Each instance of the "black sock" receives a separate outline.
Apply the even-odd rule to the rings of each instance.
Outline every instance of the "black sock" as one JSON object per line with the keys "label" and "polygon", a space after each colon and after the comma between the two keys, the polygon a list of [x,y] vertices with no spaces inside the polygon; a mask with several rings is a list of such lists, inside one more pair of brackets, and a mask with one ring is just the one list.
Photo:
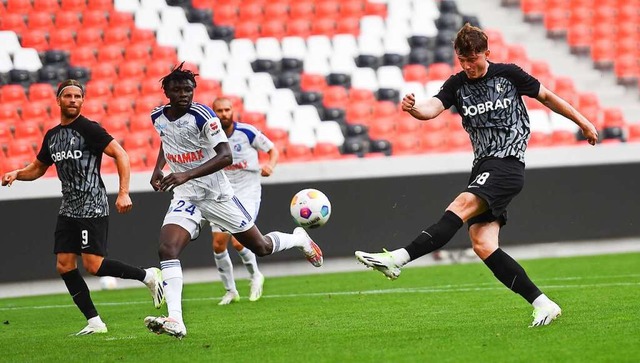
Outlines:
{"label": "black sock", "polygon": [[116,260],[104,259],[101,265],[96,274],[96,276],[111,276],[119,278],[128,279],[132,279],[137,280],[142,282],[146,275],[146,271],[138,267],[135,267]]}
{"label": "black sock", "polygon": [[499,248],[488,257],[484,261],[499,281],[514,292],[520,295],[531,304],[542,293],[530,279],[520,264]]}
{"label": "black sock", "polygon": [[417,236],[415,240],[405,247],[411,259],[414,260],[422,256],[432,252],[440,248],[450,241],[458,230],[462,227],[463,222],[459,216],[452,212],[447,210],[439,221],[435,224],[429,227]]}
{"label": "black sock", "polygon": [[85,316],[87,320],[94,317],[98,316],[97,311],[91,299],[89,289],[77,268],[73,270],[60,275],[61,276],[74,302]]}

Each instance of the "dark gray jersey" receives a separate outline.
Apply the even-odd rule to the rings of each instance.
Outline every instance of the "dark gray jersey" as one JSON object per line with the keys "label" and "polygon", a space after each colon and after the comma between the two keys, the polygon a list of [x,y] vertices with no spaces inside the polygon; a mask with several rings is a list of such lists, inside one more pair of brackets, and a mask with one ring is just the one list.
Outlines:
{"label": "dark gray jersey", "polygon": [[445,108],[456,107],[461,116],[464,129],[468,132],[474,151],[474,165],[481,159],[487,157],[501,157],[514,156],[524,163],[524,155],[530,134],[530,126],[528,114],[521,96],[537,97],[540,87],[539,81],[514,64],[490,63],[486,75],[479,79],[470,80],[463,71],[451,76],[444,84],[439,93],[435,96],[441,100]]}
{"label": "dark gray jersey", "polygon": [[59,214],[64,216],[76,218],[91,218],[107,216],[109,213],[109,209],[106,189],[101,178],[100,169],[103,152],[105,148],[113,139],[99,124],[84,117],[80,116],[69,125],[58,125],[49,130],[45,135],[37,159],[47,165],[55,164],[58,176],[61,182],[63,196]]}

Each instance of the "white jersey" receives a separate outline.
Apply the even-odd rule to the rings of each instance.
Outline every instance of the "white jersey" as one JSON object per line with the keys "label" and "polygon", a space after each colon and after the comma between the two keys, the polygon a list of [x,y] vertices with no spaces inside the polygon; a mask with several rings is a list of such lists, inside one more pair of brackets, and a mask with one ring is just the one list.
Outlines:
{"label": "white jersey", "polygon": [[255,127],[249,124],[238,122],[234,122],[234,131],[229,137],[229,141],[233,157],[233,163],[225,168],[224,171],[232,184],[235,192],[243,201],[250,202],[259,202],[261,198],[261,186],[260,182],[261,172],[261,167],[258,158],[258,150],[267,152],[274,147],[274,143]]}
{"label": "white jersey", "polygon": [[[212,109],[205,105],[193,102],[185,115],[173,121],[169,120],[165,115],[164,111],[172,106],[168,105],[160,106],[152,110],[151,117],[153,124],[161,139],[165,158],[170,169],[173,173],[186,171],[198,167],[213,158],[216,154],[214,149],[219,143],[228,141],[218,118]],[[224,172],[220,171],[191,180],[173,189],[174,196],[185,199],[211,199],[219,201],[223,201],[231,199],[234,193],[230,183]]]}

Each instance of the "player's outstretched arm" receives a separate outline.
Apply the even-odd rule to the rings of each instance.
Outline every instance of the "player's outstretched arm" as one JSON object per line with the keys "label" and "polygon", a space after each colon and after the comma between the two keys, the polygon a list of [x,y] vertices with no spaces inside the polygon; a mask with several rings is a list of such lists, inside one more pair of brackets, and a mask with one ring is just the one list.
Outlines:
{"label": "player's outstretched arm", "polygon": [[232,154],[228,142],[219,142],[214,148],[216,154],[214,157],[198,167],[182,172],[172,173],[164,177],[160,182],[159,189],[163,191],[170,191],[174,188],[190,180],[217,172],[227,166],[232,164]]}
{"label": "player's outstretched arm", "polygon": [[36,158],[34,161],[24,168],[5,173],[2,179],[2,186],[10,186],[16,180],[27,181],[31,181],[39,178],[44,175],[49,166],[43,163]]}
{"label": "player's outstretched arm", "polygon": [[422,120],[428,120],[436,117],[445,110],[441,100],[435,97],[433,97],[417,102],[413,93],[404,96],[401,105],[403,111],[407,112],[417,119]]}
{"label": "player's outstretched arm", "polygon": [[278,161],[279,157],[279,152],[276,146],[274,145],[268,152],[269,158],[268,162],[263,165],[261,169],[261,176],[267,177],[271,175]]}
{"label": "player's outstretched arm", "polygon": [[598,139],[598,133],[596,127],[585,117],[572,106],[570,104],[542,85],[540,85],[540,90],[536,99],[552,111],[561,115],[571,120],[580,127],[584,136],[591,145],[595,145]]}
{"label": "player's outstretched arm", "polygon": [[132,209],[133,205],[129,194],[130,176],[130,167],[129,158],[126,152],[116,140],[112,140],[104,150],[104,153],[115,159],[116,164],[119,177],[119,189],[116,201],[116,208],[119,213],[127,213]]}

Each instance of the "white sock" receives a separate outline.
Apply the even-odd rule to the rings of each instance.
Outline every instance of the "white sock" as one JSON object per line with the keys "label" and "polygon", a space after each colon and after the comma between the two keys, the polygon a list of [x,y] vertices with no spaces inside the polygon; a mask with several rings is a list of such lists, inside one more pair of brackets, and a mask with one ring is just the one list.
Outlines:
{"label": "white sock", "polygon": [[247,270],[252,277],[256,274],[259,275],[261,274],[258,268],[257,261],[255,254],[247,248],[244,248],[238,252]]}
{"label": "white sock", "polygon": [[101,320],[100,315],[93,317],[87,320],[88,322],[88,324],[96,326],[96,325],[101,326],[106,324]]}
{"label": "white sock", "polygon": [[393,251],[390,251],[390,253],[393,257],[394,261],[400,266],[404,266],[406,264],[410,261],[410,256],[406,250],[407,249],[401,248]]}
{"label": "white sock", "polygon": [[151,281],[155,274],[152,271],[154,270],[150,268],[149,269],[145,269],[146,274],[143,280],[143,283],[147,285],[148,285],[150,281]]}
{"label": "white sock", "polygon": [[214,252],[215,262],[223,284],[227,291],[237,291],[235,282],[233,274],[233,265],[227,250],[219,254]]}
{"label": "white sock", "polygon": [[162,270],[165,296],[169,317],[181,322],[183,321],[182,314],[182,306],[181,302],[183,285],[183,275],[180,260],[176,259],[161,261],[160,264]]}
{"label": "white sock", "polygon": [[271,254],[282,251],[294,248],[294,247],[303,248],[307,246],[308,242],[306,235],[302,234],[297,235],[295,234],[290,234],[279,232],[271,232],[266,235],[272,240],[273,244],[273,250]]}
{"label": "white sock", "polygon": [[544,294],[543,294],[539,296],[532,302],[532,306],[537,309],[540,308],[547,306],[551,304],[554,304],[552,300],[551,300]]}

